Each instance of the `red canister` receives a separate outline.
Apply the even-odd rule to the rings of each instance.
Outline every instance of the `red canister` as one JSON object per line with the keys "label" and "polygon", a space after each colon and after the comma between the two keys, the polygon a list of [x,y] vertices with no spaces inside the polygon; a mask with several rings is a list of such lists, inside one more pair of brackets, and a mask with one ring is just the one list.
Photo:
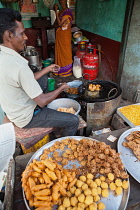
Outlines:
{"label": "red canister", "polygon": [[83,71],[84,79],[91,80],[97,79],[96,78],[98,74],[99,61],[98,57],[95,46],[93,45],[89,45],[91,46],[87,48],[87,52],[86,53],[83,57]]}

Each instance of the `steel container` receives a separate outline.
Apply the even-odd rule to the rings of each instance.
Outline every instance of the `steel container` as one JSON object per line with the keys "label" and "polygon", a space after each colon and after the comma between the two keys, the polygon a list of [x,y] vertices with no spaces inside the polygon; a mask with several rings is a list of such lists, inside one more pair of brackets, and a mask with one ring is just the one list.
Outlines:
{"label": "steel container", "polygon": [[71,108],[71,107],[76,111],[75,115],[78,115],[81,109],[81,108],[80,104],[76,101],[72,99],[66,98],[59,98],[61,99],[56,99],[51,102],[51,103],[47,105],[48,108],[56,110],[60,107],[65,108]]}

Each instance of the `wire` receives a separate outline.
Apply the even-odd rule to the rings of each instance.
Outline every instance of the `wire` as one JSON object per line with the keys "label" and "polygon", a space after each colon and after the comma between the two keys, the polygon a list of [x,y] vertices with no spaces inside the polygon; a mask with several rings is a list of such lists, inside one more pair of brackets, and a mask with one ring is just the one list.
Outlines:
{"label": "wire", "polygon": [[112,80],[114,80],[114,73],[113,68],[108,58],[104,52],[102,50],[96,49],[98,51],[102,53],[107,59],[109,63],[111,70],[112,76]]}

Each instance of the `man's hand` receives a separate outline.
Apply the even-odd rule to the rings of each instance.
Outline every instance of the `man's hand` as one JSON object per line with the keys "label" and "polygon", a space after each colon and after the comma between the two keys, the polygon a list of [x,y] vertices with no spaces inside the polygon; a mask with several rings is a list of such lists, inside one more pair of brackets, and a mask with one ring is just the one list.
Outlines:
{"label": "man's hand", "polygon": [[60,67],[59,66],[55,64],[51,64],[51,65],[45,68],[43,68],[47,70],[47,72],[51,72],[55,73],[59,71],[60,69]]}
{"label": "man's hand", "polygon": [[62,91],[66,90],[70,88],[68,84],[67,83],[63,83],[59,86],[62,88]]}

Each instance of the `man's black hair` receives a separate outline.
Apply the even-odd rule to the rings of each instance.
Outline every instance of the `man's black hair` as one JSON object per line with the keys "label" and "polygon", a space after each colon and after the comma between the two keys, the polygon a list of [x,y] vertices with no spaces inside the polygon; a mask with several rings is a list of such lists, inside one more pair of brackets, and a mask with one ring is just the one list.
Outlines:
{"label": "man's black hair", "polygon": [[22,18],[20,13],[17,11],[10,8],[0,8],[0,44],[4,43],[3,42],[3,35],[6,30],[8,30],[12,32],[13,34],[15,31],[15,27],[16,29],[17,25],[15,21],[17,21],[21,22]]}

